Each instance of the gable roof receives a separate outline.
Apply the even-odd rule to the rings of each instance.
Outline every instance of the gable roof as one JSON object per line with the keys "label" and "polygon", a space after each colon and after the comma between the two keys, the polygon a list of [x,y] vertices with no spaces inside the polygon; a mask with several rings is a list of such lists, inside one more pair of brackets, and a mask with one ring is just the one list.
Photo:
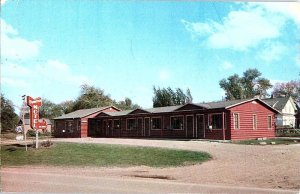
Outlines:
{"label": "gable roof", "polygon": [[[261,103],[278,113],[280,112],[276,109],[275,109],[267,103],[258,98],[251,98],[249,99],[242,99],[226,101],[211,102],[207,103],[202,103],[203,106],[207,105],[208,109],[218,109],[222,108],[226,109],[231,108],[238,105],[253,101],[254,100],[261,102]],[[200,103],[199,105],[201,105]]]}
{"label": "gable roof", "polygon": [[[267,104],[273,108],[274,108],[279,111],[282,112],[282,111],[286,105],[287,103],[290,99],[290,97],[278,97],[280,98],[276,98],[262,99],[262,100],[267,103]],[[295,105],[292,101],[292,105],[294,106],[295,109],[296,107]]]}
{"label": "gable roof", "polygon": [[179,108],[180,108],[184,105],[176,105],[178,106],[174,106],[158,107],[146,109],[145,110],[151,113],[161,113],[168,112],[172,112],[178,109]]}
{"label": "gable roof", "polygon": [[[59,117],[53,118],[56,119],[67,119],[82,118],[87,116],[101,111],[110,107],[116,108],[112,106],[107,106],[105,107],[94,108],[88,109],[83,109],[77,110],[73,112],[63,115]],[[118,108],[117,110],[119,110]]]}

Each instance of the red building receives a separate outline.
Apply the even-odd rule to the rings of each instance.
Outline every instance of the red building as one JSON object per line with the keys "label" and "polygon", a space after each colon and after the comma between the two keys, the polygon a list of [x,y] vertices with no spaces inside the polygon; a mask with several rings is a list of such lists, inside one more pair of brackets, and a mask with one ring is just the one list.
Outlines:
{"label": "red building", "polygon": [[101,112],[109,112],[120,111],[120,110],[113,106],[109,106],[105,107],[87,109],[84,109],[75,111],[61,116],[54,119],[54,136],[57,137],[87,137],[88,123],[88,119],[94,117]]}
{"label": "red building", "polygon": [[[275,137],[275,115],[279,112],[267,104],[259,99],[248,99],[246,100],[239,100],[216,102],[207,103],[187,104],[183,105],[145,109],[139,109],[124,111],[120,111],[113,109],[114,111],[99,110],[88,117],[88,128],[81,127],[81,137],[129,137],[160,138],[188,138],[209,139],[230,140],[253,139],[263,137],[271,138]],[[60,126],[55,124],[55,128]]]}

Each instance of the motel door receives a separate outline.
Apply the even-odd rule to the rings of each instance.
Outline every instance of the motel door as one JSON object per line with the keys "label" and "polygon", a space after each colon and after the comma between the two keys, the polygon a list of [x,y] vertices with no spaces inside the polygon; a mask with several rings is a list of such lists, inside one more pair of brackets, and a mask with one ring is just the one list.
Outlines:
{"label": "motel door", "polygon": [[187,136],[188,138],[192,138],[194,135],[194,117],[191,115],[187,116],[186,117],[186,124]]}
{"label": "motel door", "polygon": [[203,139],[204,137],[205,139],[205,135],[204,132],[205,134],[204,127],[205,127],[204,122],[204,115],[197,115],[196,120],[197,138]]}
{"label": "motel door", "polygon": [[138,135],[137,133],[138,137],[142,136],[146,136],[144,134],[143,119],[144,118],[139,118],[137,119],[138,125],[138,130],[137,128],[138,132],[137,131]]}
{"label": "motel door", "polygon": [[145,127],[144,128],[145,136],[150,136],[150,118],[148,117],[149,118],[145,118],[145,120],[143,121],[145,121],[144,125]]}

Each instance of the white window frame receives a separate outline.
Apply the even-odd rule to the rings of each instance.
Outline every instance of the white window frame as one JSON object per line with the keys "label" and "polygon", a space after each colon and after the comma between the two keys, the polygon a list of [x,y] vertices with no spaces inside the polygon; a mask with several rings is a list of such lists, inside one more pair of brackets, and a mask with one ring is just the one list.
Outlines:
{"label": "white window frame", "polygon": [[[222,125],[224,128],[223,123],[223,117],[222,113],[211,113],[213,114],[209,114],[208,117],[208,123],[210,126],[210,116],[212,118],[213,115],[221,115],[222,121]],[[224,130],[222,128],[218,129],[213,129],[213,128],[210,130]],[[211,124],[211,126],[212,126],[212,125]]]}
{"label": "white window frame", "polygon": [[[233,113],[233,128],[236,130],[240,130],[240,113]],[[235,123],[236,123],[235,119],[235,115],[239,116],[238,117],[238,123],[237,121],[238,126],[236,129]]]}
{"label": "white window frame", "polygon": [[[185,123],[184,119],[184,115],[177,115],[175,116],[170,116],[170,130],[184,130]],[[182,129],[173,129],[172,126],[172,118],[176,118],[174,117],[182,117],[183,122],[182,125]]]}
{"label": "white window frame", "polygon": [[194,134],[195,127],[195,123],[194,125],[195,120],[194,119],[194,115],[190,114],[191,115],[185,115],[186,123],[185,121],[186,133],[187,136],[187,117],[193,117],[193,123],[192,121],[193,127],[193,137],[195,137],[195,132]]}
{"label": "white window frame", "polygon": [[121,119],[120,118],[118,119],[113,119],[113,129],[117,129],[115,127],[115,121],[118,120],[119,122],[119,128],[116,130],[121,130]]}
{"label": "white window frame", "polygon": [[[137,130],[135,129],[128,129],[128,120],[135,120],[135,126],[137,124],[137,119],[135,118],[126,118],[126,130],[132,131],[130,130]],[[137,127],[135,127],[135,128],[136,128]]]}
{"label": "white window frame", "polygon": [[[162,116],[158,116],[156,117],[151,117],[151,121],[150,119],[151,125],[151,130],[162,130],[163,125],[162,127],[163,123],[162,122]],[[160,129],[153,129],[153,119],[160,119],[161,121],[161,122],[160,125],[161,123]]]}
{"label": "white window frame", "polygon": [[[272,129],[272,122],[273,118],[272,120],[272,115],[268,115],[267,118],[267,123],[268,127],[267,125],[268,129]],[[269,117],[270,119],[270,123],[269,122]],[[269,128],[269,123],[270,125],[270,126]]]}
{"label": "white window frame", "polygon": [[[253,114],[252,121],[253,126],[253,130],[257,130],[257,114]],[[255,118],[255,119],[254,120],[254,118]],[[255,121],[255,122],[254,123],[254,121]]]}

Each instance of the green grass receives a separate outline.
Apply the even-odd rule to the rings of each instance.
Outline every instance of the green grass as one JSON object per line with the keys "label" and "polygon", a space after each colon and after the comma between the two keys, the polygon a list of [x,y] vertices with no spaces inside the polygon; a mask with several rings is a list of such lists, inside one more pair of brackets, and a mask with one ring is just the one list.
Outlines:
{"label": "green grass", "polygon": [[271,144],[271,142],[275,142],[276,144],[274,145],[281,144],[291,144],[300,143],[300,140],[286,139],[281,138],[279,139],[275,139],[259,140],[246,140],[233,142],[236,144],[251,145],[259,145],[260,142],[266,142],[267,144]]}
{"label": "green grass", "polygon": [[59,166],[137,166],[142,165],[154,167],[159,167],[180,166],[201,163],[210,159],[211,157],[208,153],[168,149],[143,147],[137,147],[114,145],[88,144],[64,143],[57,143],[50,148],[35,149],[31,148],[26,152],[24,147],[14,145],[6,146],[2,146],[1,151],[2,166],[38,165]]}

